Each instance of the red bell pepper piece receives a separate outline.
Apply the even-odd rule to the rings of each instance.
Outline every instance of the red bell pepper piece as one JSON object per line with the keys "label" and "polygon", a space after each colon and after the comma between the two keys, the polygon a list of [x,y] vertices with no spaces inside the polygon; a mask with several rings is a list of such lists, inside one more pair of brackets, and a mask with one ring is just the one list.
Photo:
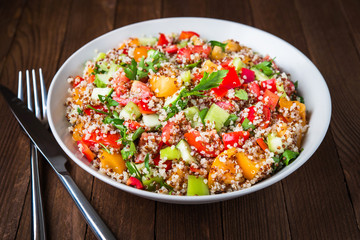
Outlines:
{"label": "red bell pepper piece", "polygon": [[261,81],[260,85],[262,90],[264,91],[269,90],[274,93],[275,93],[277,89],[276,86],[276,80],[274,79],[271,79],[267,80]]}
{"label": "red bell pepper piece", "polygon": [[170,54],[173,54],[178,52],[178,48],[177,45],[171,45],[169,46],[164,48],[165,51]]}
{"label": "red bell pepper piece", "polygon": [[186,60],[190,59],[191,52],[189,48],[182,48],[178,50],[177,59],[178,62],[183,62],[184,58]]}
{"label": "red bell pepper piece", "polygon": [[222,82],[219,87],[223,87],[229,89],[236,88],[241,86],[241,83],[236,71],[234,67],[228,67],[230,66],[224,68],[228,70],[228,71],[227,75],[224,77]]}
{"label": "red bell pepper piece", "polygon": [[264,119],[262,123],[260,124],[262,124],[262,128],[265,128],[269,126],[271,117],[271,112],[269,107],[267,106],[263,106],[263,119]]}
{"label": "red bell pepper piece", "polygon": [[141,125],[140,123],[136,121],[128,120],[128,126],[129,130],[134,131],[135,131],[142,126]]}
{"label": "red bell pepper piece", "polygon": [[80,150],[89,161],[90,162],[94,159],[96,155],[93,153],[85,142],[80,140],[81,141],[77,141],[77,144]]}
{"label": "red bell pepper piece", "polygon": [[[184,136],[189,145],[193,146],[200,155],[204,156],[215,157],[217,156],[216,151],[219,149],[215,149],[209,150],[209,149],[213,148],[212,143],[208,143],[204,141],[201,141],[202,137],[199,131],[192,131],[184,134]],[[212,138],[212,141],[216,141],[220,149],[218,150],[222,150],[223,147],[219,138]],[[216,134],[216,133],[217,132],[213,133]],[[214,140],[217,139],[219,140]]]}
{"label": "red bell pepper piece", "polygon": [[256,83],[258,82],[252,82],[248,84],[248,91],[251,92],[257,99],[260,95],[260,86]]}
{"label": "red bell pepper piece", "polygon": [[246,68],[242,68],[241,73],[241,77],[244,81],[244,83],[249,83],[255,80],[255,72],[251,70]]}
{"label": "red bell pepper piece", "polygon": [[227,94],[228,90],[227,88],[222,87],[218,86],[220,87],[214,88],[213,87],[212,91],[215,95],[217,98],[221,98],[225,96]]}
{"label": "red bell pepper piece", "polygon": [[276,110],[275,109],[279,100],[279,96],[276,94],[267,89],[264,94],[263,97],[262,102],[266,105],[272,110]]}
{"label": "red bell pepper piece", "polygon": [[268,147],[266,143],[264,142],[263,138],[260,138],[256,139],[257,144],[262,148],[262,150],[266,151],[267,148],[268,150]]}
{"label": "red bell pepper piece", "polygon": [[[109,134],[111,133],[104,134],[100,133],[98,134],[94,132],[92,132],[90,138],[86,139],[83,136],[82,141],[89,146],[94,146],[95,144],[100,143],[106,146],[109,146],[116,149],[119,149],[121,146],[122,145],[117,142],[117,140],[121,139],[120,134]],[[98,140],[97,137],[97,136],[99,136]]]}
{"label": "red bell pepper piece", "polygon": [[233,108],[235,108],[233,104],[229,102],[216,102],[216,106],[217,105],[223,109],[231,112],[235,109]]}
{"label": "red bell pepper piece", "polygon": [[237,132],[223,133],[222,136],[223,142],[225,146],[225,149],[228,149],[234,147],[241,147],[249,137],[250,136],[249,132],[245,131],[239,131]]}
{"label": "red bell pepper piece", "polygon": [[84,78],[80,77],[81,76],[76,76],[74,80],[72,86],[73,84],[73,88],[74,88],[79,85],[83,80],[84,82]]}
{"label": "red bell pepper piece", "polygon": [[191,31],[182,31],[179,37],[179,40],[189,39],[190,38],[195,35],[195,36],[199,37],[200,35],[195,32]]}
{"label": "red bell pepper piece", "polygon": [[156,112],[154,111],[153,111],[149,108],[148,103],[149,102],[144,99],[141,99],[137,104],[141,113],[146,114],[152,114]]}
{"label": "red bell pepper piece", "polygon": [[138,179],[134,177],[130,177],[127,182],[128,187],[129,186],[133,186],[137,188],[138,189],[143,189],[143,185],[142,182]]}
{"label": "red bell pepper piece", "polygon": [[[172,160],[168,160],[163,163],[166,165],[165,171],[166,169],[166,171],[170,170],[171,166],[172,168]],[[155,165],[158,166],[159,166],[160,159],[160,155],[157,155],[154,159],[154,161],[153,159]]]}
{"label": "red bell pepper piece", "polygon": [[157,45],[159,46],[168,45],[169,43],[169,42],[166,37],[163,33],[160,33],[159,39]]}

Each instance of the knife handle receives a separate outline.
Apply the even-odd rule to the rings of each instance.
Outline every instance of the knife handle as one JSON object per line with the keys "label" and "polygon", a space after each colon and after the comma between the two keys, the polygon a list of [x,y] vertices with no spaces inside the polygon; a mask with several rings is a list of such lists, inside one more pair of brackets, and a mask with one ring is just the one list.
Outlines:
{"label": "knife handle", "polygon": [[58,173],[58,176],[75,202],[80,211],[90,227],[98,239],[107,240],[112,239],[116,239],[110,230],[102,220],[101,218],[94,209],[87,199],[83,194],[69,174],[68,171],[64,173]]}

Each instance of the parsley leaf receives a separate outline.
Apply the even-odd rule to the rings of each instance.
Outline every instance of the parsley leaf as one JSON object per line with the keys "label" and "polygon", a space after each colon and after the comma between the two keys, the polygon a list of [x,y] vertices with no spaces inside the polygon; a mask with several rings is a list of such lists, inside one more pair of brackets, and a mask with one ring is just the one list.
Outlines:
{"label": "parsley leaf", "polygon": [[201,62],[201,60],[200,60],[196,62],[191,64],[186,65],[182,68],[190,68],[191,69],[198,66]]}
{"label": "parsley leaf", "polygon": [[121,151],[121,156],[122,154],[123,159],[127,160],[133,156],[136,152],[136,147],[134,143],[135,142],[130,141]]}
{"label": "parsley leaf", "polygon": [[254,130],[255,128],[255,127],[250,121],[248,118],[245,118],[242,124],[242,128],[246,131],[246,130],[250,129]]}
{"label": "parsley leaf", "polygon": [[273,74],[273,71],[271,67],[272,67],[272,62],[270,61],[264,61],[254,66],[256,68],[260,70],[262,70],[265,75],[269,76]]}
{"label": "parsley leaf", "polygon": [[107,72],[101,68],[98,64],[95,64],[95,66],[93,70],[92,74],[96,75],[97,74],[103,74]]}
{"label": "parsley leaf", "polygon": [[132,140],[134,141],[141,136],[141,135],[145,130],[141,127],[140,127],[137,129],[136,130],[132,136]]}
{"label": "parsley leaf", "polygon": [[235,90],[235,96],[239,98],[241,100],[248,100],[248,93],[243,89],[238,89],[240,90]]}
{"label": "parsley leaf", "polygon": [[136,80],[137,70],[137,64],[135,60],[133,58],[131,61],[131,64],[128,65],[126,69],[125,67],[124,70],[126,77],[130,79],[131,80]]}
{"label": "parsley leaf", "polygon": [[238,118],[238,116],[234,114],[230,114],[230,115],[226,121],[224,122],[224,126],[229,126],[231,122],[235,122]]}
{"label": "parsley leaf", "polygon": [[126,161],[125,164],[131,175],[136,177],[137,179],[141,180],[141,175],[139,171],[134,163],[129,161]]}
{"label": "parsley leaf", "polygon": [[83,113],[83,112],[78,106],[77,111],[79,114],[80,115],[84,114]]}
{"label": "parsley leaf", "polygon": [[199,116],[203,124],[204,125],[205,125],[205,121],[204,120],[207,113],[209,109],[207,108],[205,108],[201,110],[199,114]]}
{"label": "parsley leaf", "polygon": [[300,153],[289,150],[285,150],[283,154],[282,153],[282,158],[285,165],[285,166],[289,165],[289,164],[291,160],[297,158],[297,157],[299,154]]}
{"label": "parsley leaf", "polygon": [[144,160],[145,166],[148,171],[149,172],[150,172],[149,159],[149,154],[147,154]]}
{"label": "parsley leaf", "polygon": [[225,52],[225,48],[227,44],[228,43],[223,43],[216,41],[212,40],[208,42],[210,43],[212,47],[217,46],[221,47],[224,52]]}
{"label": "parsley leaf", "polygon": [[103,144],[102,143],[98,143],[104,148],[101,148],[107,152],[107,153],[111,154],[110,150]]}

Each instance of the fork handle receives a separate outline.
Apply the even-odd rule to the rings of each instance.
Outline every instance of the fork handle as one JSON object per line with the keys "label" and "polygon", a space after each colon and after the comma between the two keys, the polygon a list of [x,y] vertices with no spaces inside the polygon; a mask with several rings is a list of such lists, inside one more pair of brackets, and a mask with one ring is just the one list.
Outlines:
{"label": "fork handle", "polygon": [[46,236],[44,220],[42,200],[41,195],[39,175],[38,158],[38,153],[36,147],[30,142],[31,155],[30,159],[31,165],[30,163],[31,169],[31,199],[32,203],[31,208],[32,214],[31,223],[32,233],[31,239],[38,240],[45,240]]}
{"label": "fork handle", "polygon": [[73,199],[85,219],[98,239],[109,240],[116,239],[110,230],[103,221],[88,201],[76,184],[67,171],[60,173],[57,172],[58,176]]}

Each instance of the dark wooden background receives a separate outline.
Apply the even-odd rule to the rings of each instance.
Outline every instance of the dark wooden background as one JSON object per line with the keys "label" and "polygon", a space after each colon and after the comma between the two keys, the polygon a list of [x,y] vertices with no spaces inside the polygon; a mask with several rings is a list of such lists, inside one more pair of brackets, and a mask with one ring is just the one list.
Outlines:
{"label": "dark wooden background", "polygon": [[[330,128],[319,149],[304,166],[284,180],[264,190],[233,200],[212,204],[187,206],[159,203],[130,195],[95,179],[71,162],[69,168],[71,175],[116,236],[120,239],[360,239],[359,225],[360,221],[360,74],[360,0],[283,0],[267,1],[259,0],[203,1],[185,0],[177,1],[155,0],[148,1],[84,0],[53,1],[41,0],[1,0],[0,8],[0,81],[16,92],[18,70],[42,68],[48,86],[57,70],[68,57],[85,43],[109,31],[132,23],[150,19],[179,16],[196,16],[226,19],[260,28],[284,39],[299,49],[313,61],[325,78],[331,93],[333,110]],[[29,140],[23,133],[2,98],[0,100],[0,239],[30,239]],[[50,239],[91,239],[95,238],[67,193],[47,164],[41,160],[41,179],[47,231]]]}

